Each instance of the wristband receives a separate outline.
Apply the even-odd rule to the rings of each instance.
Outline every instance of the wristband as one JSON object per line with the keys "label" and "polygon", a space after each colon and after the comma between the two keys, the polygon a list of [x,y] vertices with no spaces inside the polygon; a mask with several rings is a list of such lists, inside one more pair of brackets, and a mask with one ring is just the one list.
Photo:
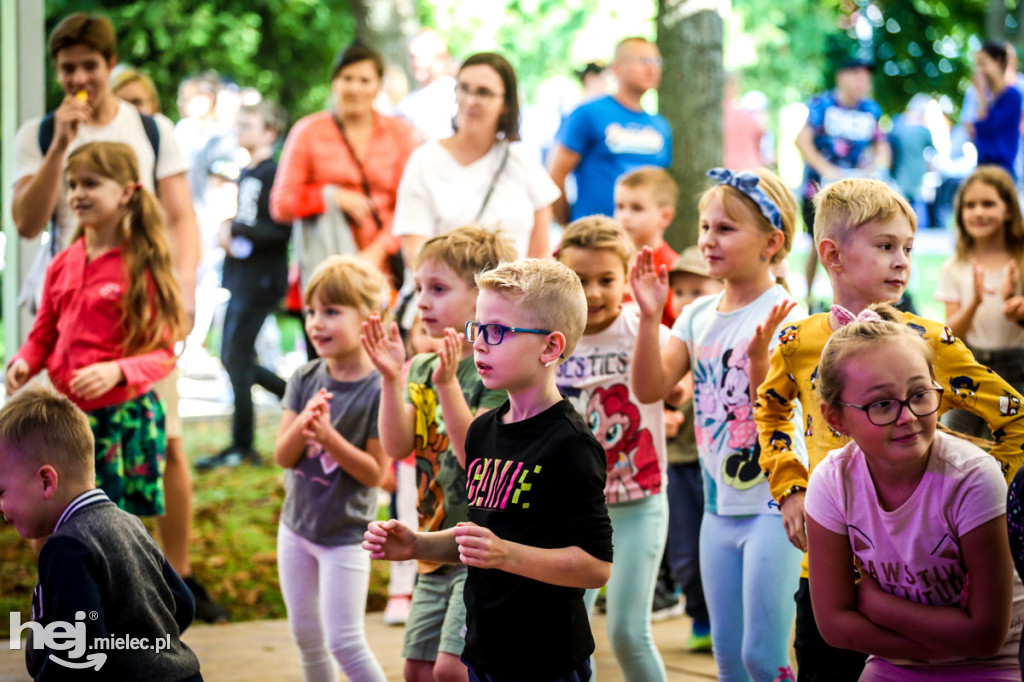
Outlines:
{"label": "wristband", "polygon": [[785,500],[790,496],[796,493],[801,492],[806,492],[806,487],[799,485],[795,485],[783,492],[783,494],[779,497],[778,502],[780,509]]}

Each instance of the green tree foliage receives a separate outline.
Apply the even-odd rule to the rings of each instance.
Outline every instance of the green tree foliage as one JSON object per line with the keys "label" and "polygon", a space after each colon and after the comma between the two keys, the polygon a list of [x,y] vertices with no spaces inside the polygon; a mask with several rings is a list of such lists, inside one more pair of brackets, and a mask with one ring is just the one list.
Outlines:
{"label": "green tree foliage", "polygon": [[[771,0],[734,0],[733,9],[741,21],[730,25],[753,43],[751,47],[756,61],[740,69],[744,89],[756,88],[762,90],[768,98],[772,109],[777,110],[786,104],[802,100],[825,87],[823,72],[826,68],[826,53],[827,37],[840,32],[837,16],[839,12],[837,0],[794,0],[782,3]],[[735,31],[728,38],[736,38]]]}
{"label": "green tree foliage", "polygon": [[[910,97],[919,92],[948,96],[957,107],[970,83],[973,56],[971,46],[982,31],[990,0],[800,0],[783,4],[768,0],[734,0],[733,9],[740,16],[739,31],[752,41],[757,61],[741,68],[747,88],[755,85],[766,93],[774,109],[793,101],[800,101],[833,85],[833,73],[842,60],[856,56],[874,61],[876,68],[874,83],[875,97],[889,115],[902,111]],[[857,32],[858,23],[868,31],[862,35]]]}
{"label": "green tree foliage", "polygon": [[[158,3],[133,0],[48,0],[46,4],[46,29],[48,34],[64,16],[79,10],[109,16],[117,30],[120,62],[139,66],[151,74],[159,90],[164,111],[177,118],[176,96],[179,84],[185,77],[211,68],[242,86],[254,87],[270,99],[282,103],[293,119],[323,108],[329,94],[329,67],[337,49],[352,40],[356,27],[347,2],[336,0],[162,0]],[[48,93],[48,108],[53,109],[62,95],[53,75],[52,63],[47,66],[53,84]]]}
{"label": "green tree foliage", "polygon": [[[877,66],[875,76],[875,96],[885,112],[892,114],[902,111],[910,97],[919,92],[949,96],[958,108],[973,71],[973,53],[970,40],[982,32],[988,0],[940,0],[907,2],[903,0],[887,0],[877,3],[877,11],[865,11],[865,16],[873,28],[872,51]],[[832,54],[833,64],[845,56],[840,48]]]}
{"label": "green tree foliage", "polygon": [[[435,29],[447,40],[450,52],[457,62],[475,52],[487,50],[497,51],[510,60],[515,68],[522,95],[529,102],[539,83],[554,75],[569,75],[573,69],[583,65],[572,63],[571,52],[577,35],[597,9],[599,0],[505,0],[500,22],[496,27],[487,24],[480,15],[467,17],[451,3],[436,3],[431,0],[418,0],[418,12],[421,25]],[[498,0],[489,0],[495,5]]]}
{"label": "green tree foliage", "polygon": [[543,80],[553,75],[566,75],[577,65],[571,64],[570,55],[574,36],[583,26],[596,5],[596,0],[508,0],[505,11],[505,20],[497,33],[498,51],[506,55],[512,55],[522,90],[531,94]]}

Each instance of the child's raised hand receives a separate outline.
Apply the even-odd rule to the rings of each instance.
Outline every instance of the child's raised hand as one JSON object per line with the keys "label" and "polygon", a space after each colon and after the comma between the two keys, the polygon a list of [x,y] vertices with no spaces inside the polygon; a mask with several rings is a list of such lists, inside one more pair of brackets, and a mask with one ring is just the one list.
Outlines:
{"label": "child's raised hand", "polygon": [[25,360],[21,358],[17,358],[14,362],[12,362],[5,375],[5,382],[7,394],[11,395],[23,386],[29,377],[30,368]]}
{"label": "child's raised hand", "polygon": [[391,323],[390,329],[386,331],[378,313],[372,313],[368,319],[363,322],[363,332],[360,337],[363,346],[372,362],[385,380],[393,380],[400,378],[402,366],[406,358],[406,354],[397,323]]}
{"label": "child's raised hand", "polygon": [[481,568],[502,568],[509,556],[510,550],[509,543],[496,536],[493,532],[488,529],[469,522],[458,523],[454,531],[461,562],[466,565]]}
{"label": "child's raised hand", "polygon": [[663,265],[659,267],[655,265],[652,250],[645,246],[639,253],[633,266],[630,270],[630,282],[634,299],[640,308],[643,317],[660,319],[668,296],[669,289],[667,268]]}
{"label": "child's raised hand", "polygon": [[371,522],[364,534],[363,548],[371,553],[371,558],[398,561],[413,559],[416,542],[416,536],[415,532],[396,520],[392,519],[383,522],[379,521]]}
{"label": "child's raised hand", "polygon": [[320,388],[306,403],[300,416],[304,418],[314,413],[321,411],[325,411],[329,413],[330,400],[333,398],[333,394],[329,392],[326,388]]}
{"label": "child's raised hand", "polygon": [[325,444],[334,431],[330,416],[329,408],[326,404],[307,412],[303,411],[302,436],[308,440],[313,440],[323,445]]}
{"label": "child's raised hand", "polygon": [[91,400],[100,397],[126,379],[117,361],[106,361],[92,364],[74,371],[69,386],[69,390],[78,397],[84,400]]}
{"label": "child's raised hand", "polygon": [[1024,296],[1013,296],[1005,301],[1003,311],[1005,317],[1020,324],[1024,324]]}
{"label": "child's raised hand", "polygon": [[1019,273],[1016,261],[1011,260],[1007,268],[1002,285],[1001,295],[1004,300],[1008,300],[1017,294],[1019,282]]}
{"label": "child's raised hand", "polygon": [[439,363],[433,374],[433,380],[435,385],[447,383],[455,380],[457,368],[461,360],[462,342],[463,336],[452,328],[448,327],[444,330],[443,344],[438,351]]}
{"label": "child's raised hand", "polygon": [[772,308],[764,322],[756,327],[755,332],[748,344],[747,352],[749,358],[762,358],[765,363],[770,362],[769,351],[770,342],[778,327],[786,317],[797,305],[797,301],[789,300],[775,304]]}

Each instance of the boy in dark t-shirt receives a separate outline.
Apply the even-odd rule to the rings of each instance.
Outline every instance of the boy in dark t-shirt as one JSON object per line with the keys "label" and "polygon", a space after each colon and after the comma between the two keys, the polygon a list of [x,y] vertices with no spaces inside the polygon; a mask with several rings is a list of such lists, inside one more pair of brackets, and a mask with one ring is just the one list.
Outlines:
{"label": "boy in dark t-shirt", "polygon": [[196,462],[196,468],[202,470],[223,466],[236,466],[243,462],[259,464],[262,457],[253,449],[254,415],[251,387],[258,384],[281,399],[286,383],[275,372],[258,364],[254,348],[256,339],[268,315],[277,308],[287,289],[288,271],[287,257],[291,226],[275,222],[269,213],[269,199],[278,164],[273,160],[273,146],[285,123],[283,114],[277,106],[267,101],[241,107],[236,122],[238,145],[249,153],[250,161],[238,177],[238,204],[235,217],[221,227],[220,243],[225,250],[222,284],[231,294],[224,320],[221,356],[232,386],[234,398],[231,444],[219,453]]}
{"label": "boy in dark t-shirt", "polygon": [[475,419],[466,437],[468,521],[444,532],[418,534],[394,520],[370,523],[363,546],[376,558],[399,560],[414,558],[465,564],[469,567],[464,593],[467,612],[466,644],[462,657],[469,670],[469,680],[493,681],[588,681],[594,642],[583,600],[584,589],[601,587],[611,574],[611,528],[604,502],[605,454],[587,426],[556,388],[555,372],[558,362],[571,354],[586,323],[587,303],[578,276],[559,262],[526,258],[477,275],[478,295],[476,320],[466,324],[467,339],[473,343],[475,364],[486,387],[505,389],[510,399],[500,407]]}

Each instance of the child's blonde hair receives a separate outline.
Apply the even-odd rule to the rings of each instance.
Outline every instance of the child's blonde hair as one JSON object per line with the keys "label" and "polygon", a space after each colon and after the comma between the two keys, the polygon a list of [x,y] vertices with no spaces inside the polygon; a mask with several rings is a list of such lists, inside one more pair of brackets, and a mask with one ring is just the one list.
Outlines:
{"label": "child's blonde hair", "polygon": [[501,230],[491,231],[475,225],[468,225],[451,230],[428,240],[424,243],[416,257],[413,266],[415,270],[428,261],[444,263],[467,282],[468,286],[475,287],[474,276],[478,273],[498,266],[500,262],[516,260],[518,254],[512,242],[506,238]]}
{"label": "child's blonde hair", "polygon": [[563,234],[558,253],[558,259],[561,260],[563,250],[569,248],[577,248],[591,250],[607,250],[619,257],[623,264],[624,273],[628,273],[630,260],[634,251],[631,239],[618,222],[611,218],[601,215],[593,215],[580,218],[574,221],[568,226]]}
{"label": "child's blonde hair", "polygon": [[493,291],[509,299],[518,310],[539,328],[561,332],[566,340],[563,359],[571,355],[586,325],[587,313],[587,301],[579,278],[576,273],[560,262],[548,259],[528,258],[502,264],[476,276],[476,284],[479,289]]}
{"label": "child's blonde hair", "polygon": [[828,340],[823,350],[818,368],[818,394],[827,405],[836,406],[842,401],[841,395],[845,382],[844,369],[852,358],[883,341],[895,339],[919,349],[928,364],[930,373],[934,377],[932,349],[922,337],[901,321],[899,312],[891,304],[879,303],[866,308],[879,316],[881,320],[859,320],[851,322],[835,331]]}
{"label": "child's blonde hair", "polygon": [[[784,260],[792,247],[797,215],[797,208],[795,200],[790,190],[777,175],[766,169],[757,169],[752,172],[759,177],[758,187],[769,197],[779,210],[781,222],[781,232],[784,238],[783,244],[772,256],[769,262],[774,265]],[[721,196],[724,210],[731,219],[738,220],[737,207],[742,204],[756,217],[757,225],[761,232],[770,234],[777,229],[761,211],[760,207],[751,198],[735,187],[725,184],[718,184],[705,191],[699,202],[699,209],[703,214],[710,199],[715,196]]]}
{"label": "child's blonde hair", "polygon": [[325,304],[348,306],[358,309],[366,317],[375,312],[384,313],[388,289],[387,281],[382,273],[366,261],[355,256],[335,255],[327,258],[316,268],[305,288],[304,301],[308,307],[315,297]]}
{"label": "child's blonde hair", "polygon": [[94,438],[87,416],[68,398],[50,387],[34,381],[11,397],[0,411],[0,450],[7,457],[33,468],[49,464],[62,476],[77,482],[95,482],[95,453]]}
{"label": "child's blonde hair", "polygon": [[670,207],[675,208],[678,198],[678,185],[670,173],[661,167],[651,166],[645,166],[624,174],[617,179],[616,185],[631,189],[642,188],[648,188],[659,208]]}
{"label": "child's blonde hair", "polygon": [[1020,263],[1024,260],[1024,225],[1015,185],[1011,176],[1002,167],[991,165],[984,165],[978,167],[958,188],[955,199],[955,221],[957,230],[956,256],[959,261],[970,262],[975,248],[975,239],[967,232],[963,217],[963,207],[964,195],[972,183],[979,182],[992,187],[1006,206],[1008,214],[1004,232],[1005,244],[1013,259]]}
{"label": "child's blonde hair", "polygon": [[[179,284],[172,268],[162,211],[156,197],[141,185],[137,157],[129,145],[113,142],[92,142],[80,146],[69,155],[65,172],[70,174],[77,166],[83,166],[95,173],[123,185],[134,185],[134,190],[127,206],[127,219],[120,223],[118,236],[123,245],[122,254],[128,285],[122,300],[122,325],[124,329],[124,355],[136,355],[151,351],[183,338],[186,327]],[[79,239],[85,232],[81,224],[74,233],[72,241]]]}
{"label": "child's blonde hair", "polygon": [[917,230],[917,218],[910,204],[901,196],[882,181],[869,179],[843,179],[823,188],[814,196],[815,216],[813,230],[816,249],[823,239],[846,239],[858,228],[872,221],[888,222],[899,216],[907,219],[913,231]]}
{"label": "child's blonde hair", "polygon": [[116,94],[117,91],[133,83],[139,83],[150,99],[154,107],[154,111],[158,113],[162,111],[159,96],[155,85],[151,77],[145,72],[129,67],[121,68],[111,79],[110,84],[110,90]]}

